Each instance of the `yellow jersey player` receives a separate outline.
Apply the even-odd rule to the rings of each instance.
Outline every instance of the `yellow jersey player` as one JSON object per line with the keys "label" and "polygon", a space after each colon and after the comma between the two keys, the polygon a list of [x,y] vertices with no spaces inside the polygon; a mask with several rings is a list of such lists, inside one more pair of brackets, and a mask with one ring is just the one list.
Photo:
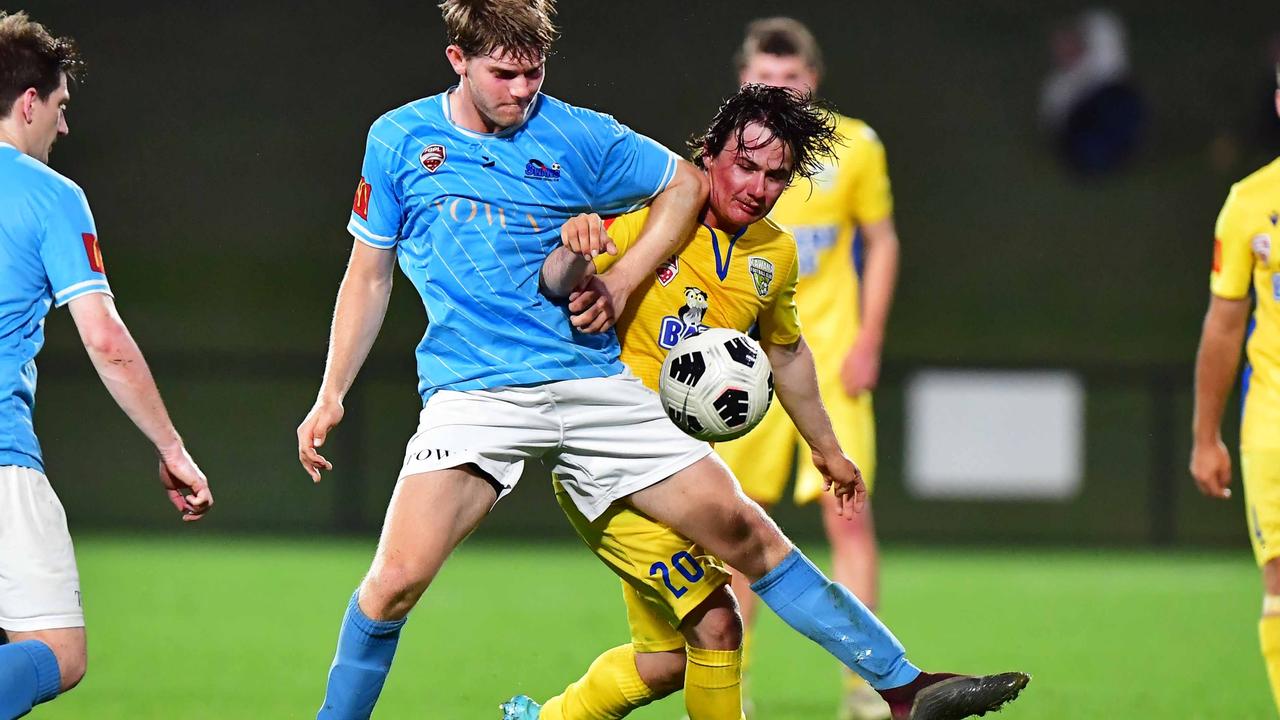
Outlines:
{"label": "yellow jersey player", "polygon": [[[1276,703],[1280,708],[1280,247],[1280,158],[1234,185],[1216,222],[1209,301],[1196,362],[1191,472],[1200,490],[1210,497],[1227,498],[1232,474],[1230,456],[1220,434],[1221,419],[1247,330],[1247,360],[1242,381],[1241,468],[1245,493],[1246,518],[1256,560],[1263,571],[1264,595],[1259,631],[1262,651]],[[1280,115],[1280,89],[1276,90],[1276,111]],[[1280,65],[1276,84],[1280,88]]]}
{"label": "yellow jersey player", "polygon": [[[707,172],[711,189],[700,227],[637,290],[634,303],[624,304],[617,323],[624,363],[656,392],[661,365],[671,345],[712,325],[744,330],[755,326],[772,365],[778,399],[795,420],[825,476],[834,480],[844,467],[857,472],[841,450],[819,396],[817,379],[794,302],[798,258],[793,238],[765,217],[793,176],[809,177],[836,139],[834,117],[813,100],[789,90],[749,84],[726,102],[704,135],[691,141],[695,162]],[[571,489],[556,482],[557,497],[578,533],[597,556],[621,577],[632,641],[601,654],[583,677],[542,706],[522,694],[502,704],[503,720],[593,720],[620,717],[683,686],[690,720],[740,720],[741,623],[724,564],[683,535],[630,503],[617,501],[598,517],[587,517],[573,500]],[[823,612],[834,642],[819,641],[880,689],[898,718],[958,718],[992,709],[1015,696],[1028,679],[1019,673],[975,678],[893,670],[901,649],[874,616],[845,589],[823,580],[788,592],[785,607],[780,605],[767,575],[751,587],[795,629],[816,639],[788,610],[817,600],[812,590],[825,585],[822,596],[838,595],[847,619]],[[542,270],[545,293],[562,298],[582,274],[565,271],[570,263],[603,274],[632,248],[647,216],[643,209],[605,224],[595,215],[581,215],[566,223],[561,233],[566,247],[553,253]],[[576,327],[591,326],[598,292],[587,277],[587,289],[568,296]],[[742,499],[741,511],[767,522],[759,507],[740,496],[736,485],[721,489]],[[857,508],[847,493],[837,490],[844,512]],[[835,649],[852,643],[863,648],[852,658]],[[789,592],[811,593],[809,601]]]}
{"label": "yellow jersey player", "polygon": [[[838,130],[842,140],[836,154],[809,183],[798,184],[785,191],[769,217],[796,235],[800,262],[797,301],[817,368],[820,391],[841,444],[860,466],[870,492],[875,476],[875,434],[871,393],[878,379],[882,342],[897,272],[899,245],[892,216],[892,202],[884,149],[874,131],[860,120],[840,116]],[[782,408],[773,407],[749,437],[716,447],[740,481],[746,493],[767,510],[778,503],[795,467],[795,503],[806,504],[822,498],[822,476],[802,452],[795,452],[801,437]],[[768,18],[750,23],[738,61],[741,81],[787,87],[807,95],[815,92],[823,70],[818,42],[804,25],[790,18]],[[822,514],[833,557],[833,576],[873,610],[877,607],[878,555],[870,506],[848,523],[839,518],[831,502],[822,500]],[[889,717],[889,709],[868,686],[850,672],[840,717],[850,720],[876,720]],[[757,604],[740,574],[734,582],[748,629]]]}

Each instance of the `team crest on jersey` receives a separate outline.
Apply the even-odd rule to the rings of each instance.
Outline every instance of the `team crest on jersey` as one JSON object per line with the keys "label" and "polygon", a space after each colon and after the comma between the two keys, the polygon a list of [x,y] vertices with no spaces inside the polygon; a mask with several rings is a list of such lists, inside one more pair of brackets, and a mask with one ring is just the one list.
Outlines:
{"label": "team crest on jersey", "polygon": [[549,166],[537,159],[530,159],[526,164],[524,177],[528,179],[536,179],[548,181],[559,181],[561,178],[561,166],[557,163],[553,163]]}
{"label": "team crest on jersey", "polygon": [[1260,234],[1253,237],[1251,241],[1251,249],[1255,255],[1262,264],[1269,264],[1271,248],[1271,239],[1269,235],[1265,234]]}
{"label": "team crest on jersey", "polygon": [[445,163],[447,156],[446,150],[444,146],[440,144],[432,144],[425,147],[420,155],[420,161],[424,168],[429,172],[434,173]]}
{"label": "team crest on jersey", "polygon": [[763,298],[768,295],[774,276],[774,264],[765,257],[750,256],[748,265],[751,276],[758,296]]}
{"label": "team crest on jersey", "polygon": [[678,310],[675,316],[663,317],[657,344],[666,349],[674,347],[680,340],[701,333],[709,328],[702,322],[709,307],[709,297],[707,292],[697,287],[686,287],[684,293],[685,302]]}
{"label": "team crest on jersey", "polygon": [[656,271],[656,275],[659,282],[664,287],[670,284],[679,272],[679,261],[677,256],[673,255],[657,267]]}

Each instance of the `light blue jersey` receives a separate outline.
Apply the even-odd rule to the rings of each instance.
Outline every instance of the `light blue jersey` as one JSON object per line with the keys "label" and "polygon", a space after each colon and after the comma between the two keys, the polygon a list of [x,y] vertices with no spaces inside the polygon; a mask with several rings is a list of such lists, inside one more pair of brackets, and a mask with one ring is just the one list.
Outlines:
{"label": "light blue jersey", "polygon": [[35,357],[44,343],[44,319],[52,305],[62,306],[73,299],[93,292],[110,294],[93,220],[84,193],[76,184],[10,145],[0,142],[0,466],[15,465],[43,471],[43,463],[32,420],[36,382]]}
{"label": "light blue jersey", "polygon": [[348,228],[357,239],[376,248],[395,249],[401,268],[423,299],[429,327],[417,349],[419,389],[424,401],[438,389],[466,390],[613,375],[622,371],[615,334],[581,334],[572,328],[566,306],[549,301],[539,291],[540,268],[549,253],[560,244],[560,226],[577,213],[621,214],[646,204],[670,183],[679,159],[667,149],[604,115],[541,95],[534,99],[524,123],[495,134],[480,134],[457,126],[450,119],[448,92],[409,103],[380,117],[370,129],[360,182]]}

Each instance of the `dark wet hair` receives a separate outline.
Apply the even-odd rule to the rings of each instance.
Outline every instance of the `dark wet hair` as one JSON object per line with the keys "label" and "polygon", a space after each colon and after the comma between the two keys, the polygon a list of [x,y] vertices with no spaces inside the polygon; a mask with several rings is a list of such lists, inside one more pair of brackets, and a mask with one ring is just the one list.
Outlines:
{"label": "dark wet hair", "polygon": [[64,72],[71,81],[83,75],[84,64],[72,39],[65,37],[54,38],[44,26],[31,20],[24,12],[9,14],[0,11],[0,117],[5,117],[16,99],[30,88],[34,88],[42,102],[59,87]]}
{"label": "dark wet hair", "polygon": [[810,178],[822,169],[824,159],[832,156],[841,142],[836,131],[838,120],[831,106],[826,102],[790,89],[759,84],[746,84],[722,104],[710,125],[703,133],[694,136],[687,142],[694,164],[703,167],[703,161],[722,152],[731,138],[737,138],[738,147],[749,149],[744,138],[744,131],[749,124],[758,123],[770,132],[769,142],[776,137],[790,149],[793,160],[793,177]]}

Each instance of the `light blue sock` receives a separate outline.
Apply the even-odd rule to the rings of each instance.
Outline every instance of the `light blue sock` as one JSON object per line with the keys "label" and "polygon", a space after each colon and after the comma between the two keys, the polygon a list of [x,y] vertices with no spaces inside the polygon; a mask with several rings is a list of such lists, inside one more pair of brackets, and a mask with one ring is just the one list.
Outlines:
{"label": "light blue sock", "polygon": [[12,720],[28,713],[33,706],[53,699],[59,692],[61,679],[56,657],[48,645],[38,640],[28,640],[0,646],[0,720]]}
{"label": "light blue sock", "polygon": [[780,618],[793,628],[819,644],[873,687],[880,690],[906,685],[920,675],[920,670],[906,660],[904,648],[875,615],[844,587],[829,580],[796,548],[783,561],[750,587]]}
{"label": "light blue sock", "polygon": [[358,591],[353,595],[345,614],[340,632],[337,651],[330,669],[324,704],[317,716],[318,720],[368,720],[379,696],[393,660],[401,629],[406,620],[378,621],[369,618],[358,608]]}

